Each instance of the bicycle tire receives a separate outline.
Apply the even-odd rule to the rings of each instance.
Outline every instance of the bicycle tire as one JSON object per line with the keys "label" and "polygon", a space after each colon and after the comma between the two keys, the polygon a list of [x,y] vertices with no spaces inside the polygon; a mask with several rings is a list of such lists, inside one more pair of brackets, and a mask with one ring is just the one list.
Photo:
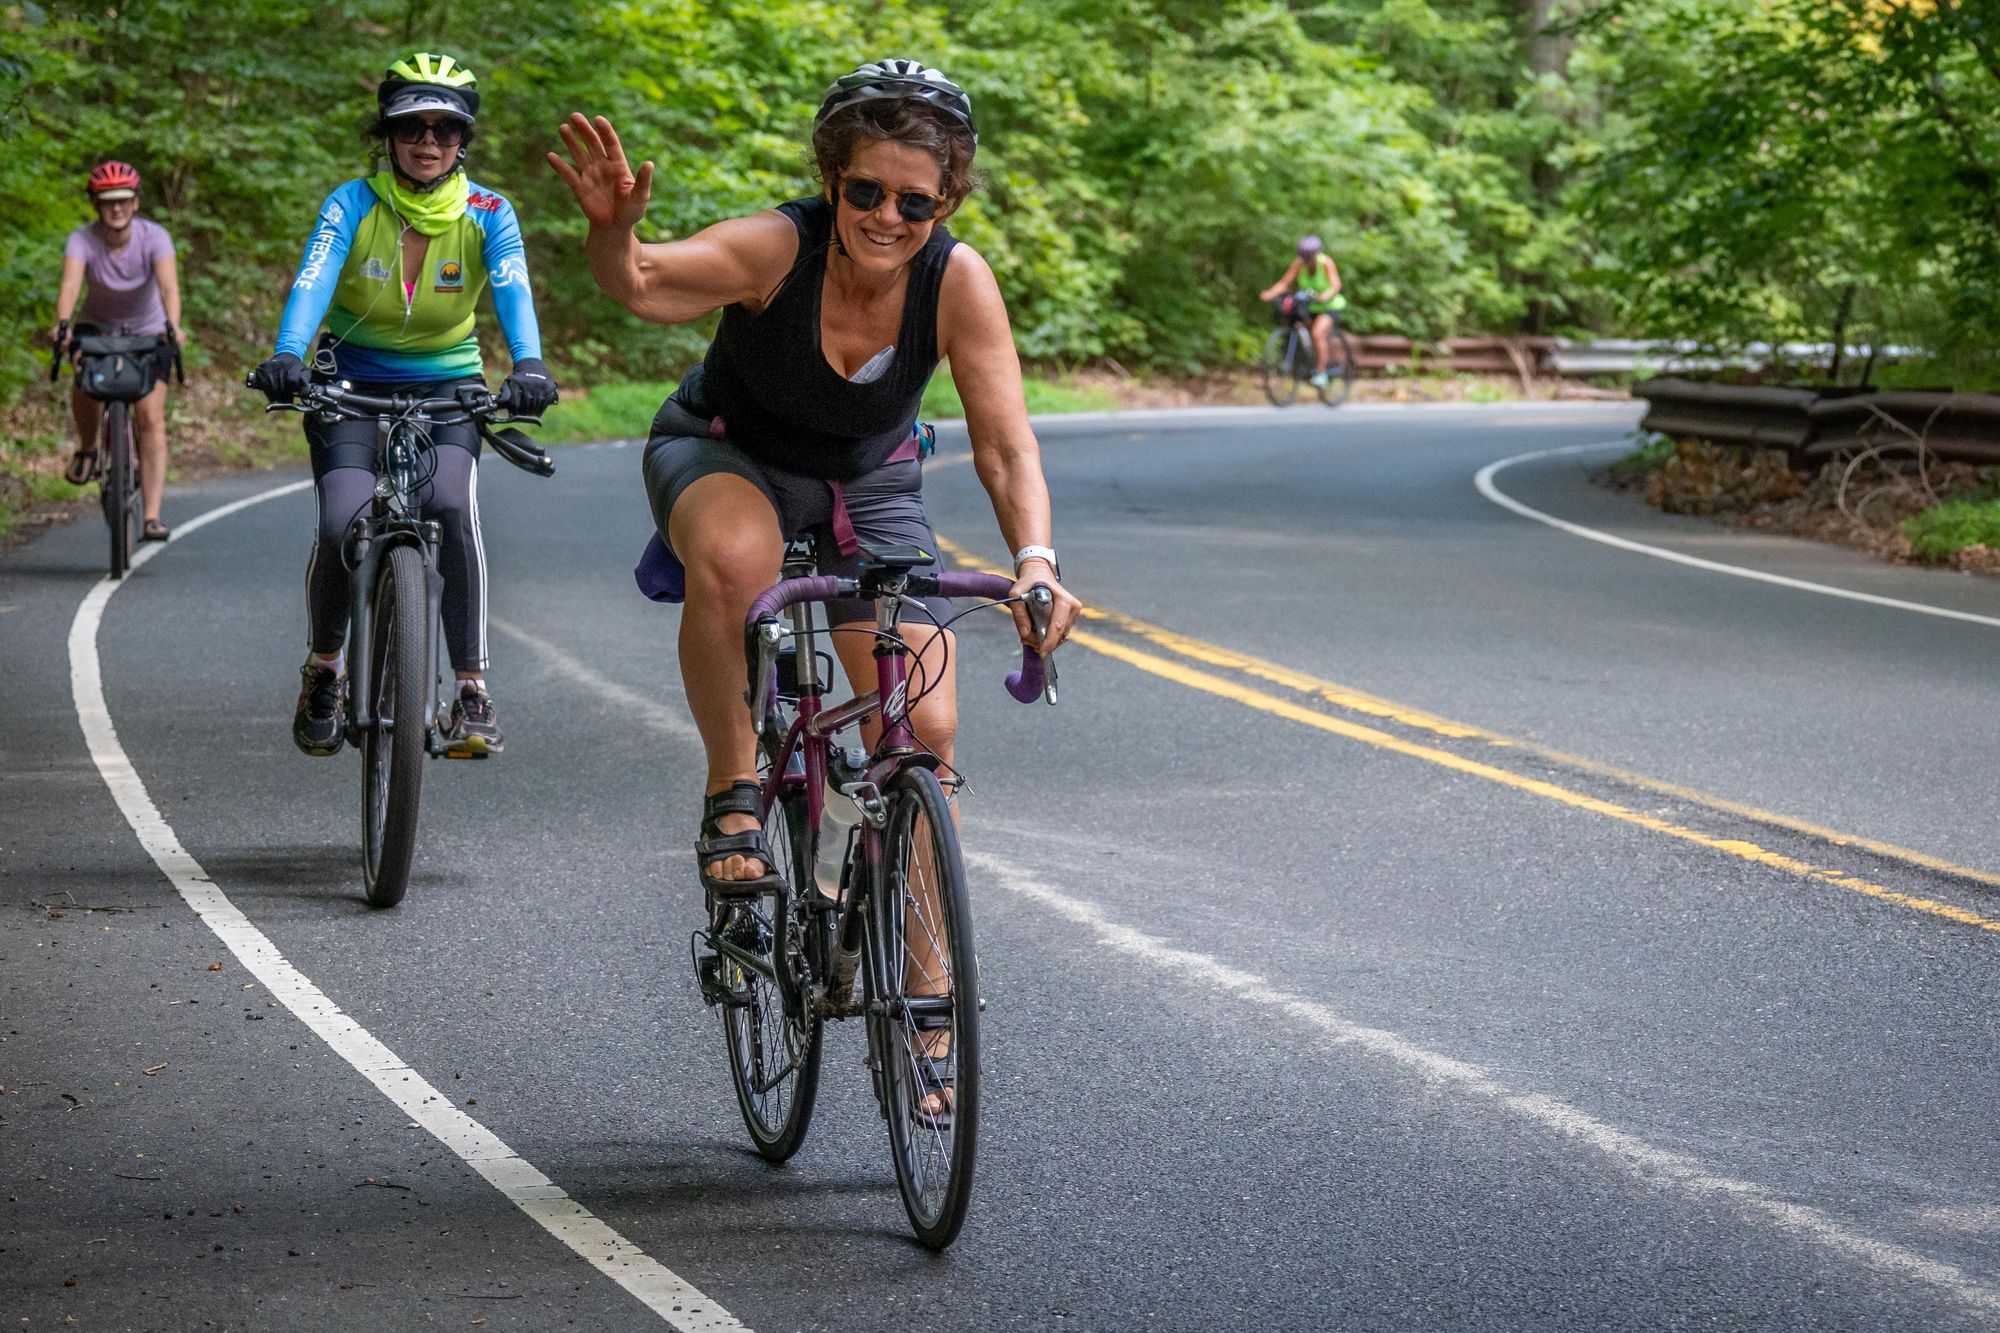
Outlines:
{"label": "bicycle tire", "polygon": [[120,580],[129,571],[136,538],[134,505],[133,446],[129,405],[118,400],[105,404],[102,445],[104,470],[100,483],[100,499],[109,532],[109,577]]}
{"label": "bicycle tire", "polygon": [[[913,766],[902,769],[890,784],[883,868],[870,908],[876,963],[886,986],[871,1009],[876,1030],[875,1051],[884,1071],[884,1107],[899,1192],[918,1241],[932,1251],[945,1249],[959,1233],[969,1209],[975,1166],[980,1106],[980,1056],[976,962],[965,873],[956,831],[942,785],[929,769]],[[919,1048],[949,1054],[952,1089],[948,1128],[919,1108],[932,1086],[923,1074],[935,1061],[917,1053]],[[933,964],[944,964],[946,996],[909,995],[910,943],[918,930],[916,942]],[[912,1000],[944,1000],[913,1013]],[[949,1032],[942,1044],[934,1034]]]}
{"label": "bicycle tire", "polygon": [[1345,329],[1336,329],[1333,334],[1333,354],[1337,361],[1330,361],[1328,382],[1318,387],[1319,401],[1330,407],[1336,407],[1348,400],[1356,374],[1357,348],[1350,334]]}
{"label": "bicycle tire", "polygon": [[1264,393],[1273,406],[1284,407],[1295,401],[1299,392],[1299,379],[1293,372],[1293,344],[1290,325],[1283,325],[1274,330],[1267,340],[1259,363]]}
{"label": "bicycle tire", "polygon": [[[728,990],[744,992],[745,1000],[720,1006],[732,1082],[746,1127],[760,1156],[775,1164],[788,1160],[804,1142],[815,1109],[821,1064],[823,1021],[809,1012],[798,1019],[786,1013],[783,993],[772,980],[733,963],[723,955],[720,976]],[[785,792],[766,814],[764,834],[792,890],[792,908],[778,921],[776,893],[727,904],[714,929],[762,932],[764,948],[772,947],[774,930],[786,930],[790,950],[804,950],[804,920],[797,908],[798,895],[813,892],[813,833],[803,790]],[[784,739],[788,720],[776,709],[767,719],[759,743],[760,781],[766,777]],[[775,1072],[767,1068],[773,1049],[785,1061]]]}
{"label": "bicycle tire", "polygon": [[430,614],[422,554],[413,544],[393,546],[379,567],[371,610],[373,649],[374,723],[362,733],[364,894],[370,907],[392,908],[405,897],[414,850],[429,723],[425,626]]}

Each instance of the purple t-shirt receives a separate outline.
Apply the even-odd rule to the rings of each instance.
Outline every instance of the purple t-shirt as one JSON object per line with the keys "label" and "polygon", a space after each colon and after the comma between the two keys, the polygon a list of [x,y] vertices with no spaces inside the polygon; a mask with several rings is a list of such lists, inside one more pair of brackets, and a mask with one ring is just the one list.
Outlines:
{"label": "purple t-shirt", "polygon": [[85,224],[71,233],[65,245],[65,257],[83,261],[88,287],[76,321],[91,324],[107,334],[155,335],[166,331],[166,316],[154,270],[157,260],[175,255],[174,245],[165,228],[140,216],[130,223],[131,237],[121,250],[113,251],[100,235],[96,224]]}

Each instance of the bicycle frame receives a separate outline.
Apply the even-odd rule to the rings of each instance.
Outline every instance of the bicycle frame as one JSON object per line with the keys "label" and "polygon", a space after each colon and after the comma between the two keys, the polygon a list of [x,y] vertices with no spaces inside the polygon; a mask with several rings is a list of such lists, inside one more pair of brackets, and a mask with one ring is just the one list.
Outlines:
{"label": "bicycle frame", "polygon": [[[400,418],[390,423],[384,439],[382,477],[390,483],[386,495],[379,485],[360,539],[359,558],[351,569],[350,629],[348,639],[350,739],[355,739],[378,724],[374,713],[372,596],[381,565],[395,546],[415,545],[423,560],[431,606],[440,605],[444,581],[438,559],[441,536],[438,524],[418,517],[416,504],[419,422],[429,418]],[[439,670],[439,635],[435,615],[427,618],[423,654],[430,680],[437,681]],[[443,744],[426,717],[428,751],[440,754]]]}

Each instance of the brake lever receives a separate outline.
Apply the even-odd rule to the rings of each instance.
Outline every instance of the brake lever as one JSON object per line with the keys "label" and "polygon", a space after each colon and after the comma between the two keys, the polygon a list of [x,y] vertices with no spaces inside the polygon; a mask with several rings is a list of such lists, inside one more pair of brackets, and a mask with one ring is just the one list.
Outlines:
{"label": "brake lever", "polygon": [[[1046,639],[1052,617],[1053,595],[1051,590],[1043,585],[1036,585],[1026,594],[1025,603],[1032,628],[1036,631],[1038,645]],[[1051,656],[1042,654],[1045,701],[1053,707],[1057,702],[1057,671]]]}

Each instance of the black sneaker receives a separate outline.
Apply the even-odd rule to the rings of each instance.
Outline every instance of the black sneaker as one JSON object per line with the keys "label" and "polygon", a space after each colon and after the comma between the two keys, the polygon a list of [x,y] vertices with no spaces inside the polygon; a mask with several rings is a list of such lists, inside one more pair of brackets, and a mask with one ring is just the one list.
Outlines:
{"label": "black sneaker", "polygon": [[461,684],[460,694],[453,704],[446,732],[447,745],[445,755],[452,758],[476,758],[503,752],[503,742],[490,694],[482,687],[466,682]]}
{"label": "black sneaker", "polygon": [[302,684],[295,712],[293,731],[295,743],[302,752],[310,756],[325,757],[337,754],[344,747],[344,705],[347,682],[345,676],[332,668],[309,662],[301,668]]}

